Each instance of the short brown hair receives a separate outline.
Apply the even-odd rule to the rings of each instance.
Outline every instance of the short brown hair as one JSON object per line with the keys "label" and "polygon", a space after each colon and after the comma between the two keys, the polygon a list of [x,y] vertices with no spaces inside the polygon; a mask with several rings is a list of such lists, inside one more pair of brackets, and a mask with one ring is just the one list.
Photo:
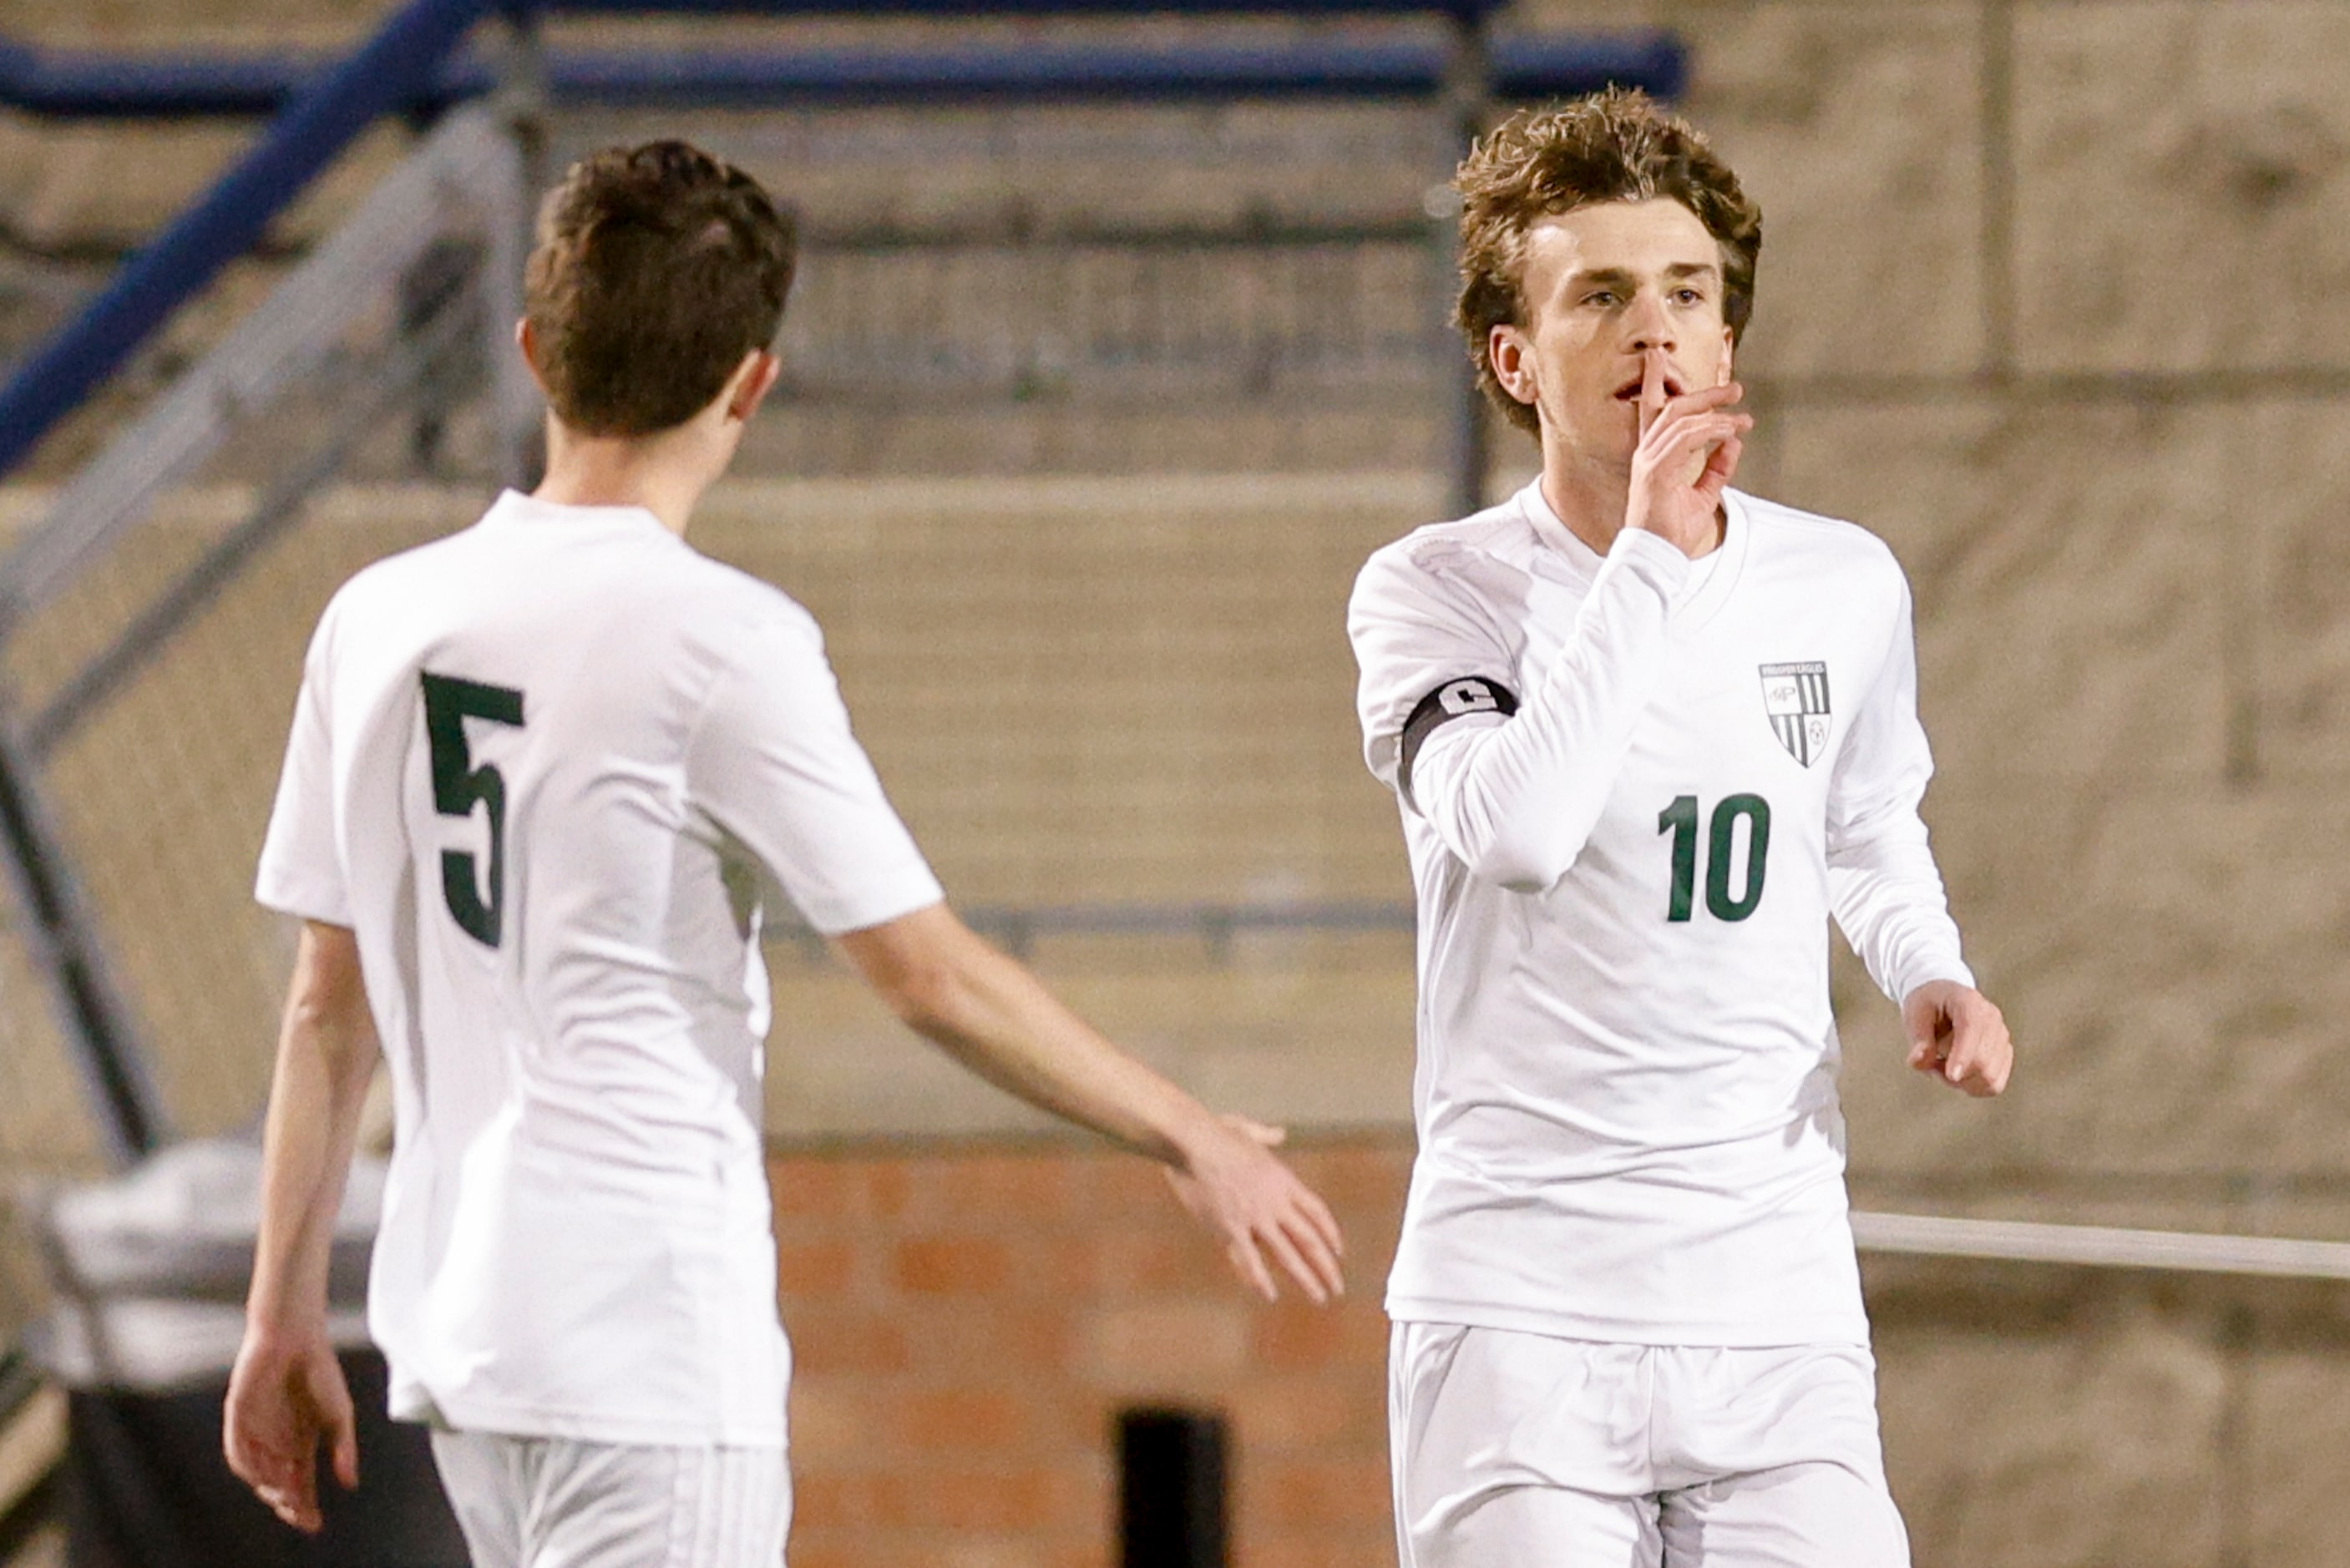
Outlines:
{"label": "short brown hair", "polygon": [[753,177],[681,140],[601,151],[574,165],[543,202],[525,280],[525,310],[538,344],[540,369],[552,409],[567,425],[590,435],[643,436],[681,425],[712,403],[749,350],[769,348],[779,328],[795,261],[794,226]]}
{"label": "short brown hair", "polygon": [[1480,141],[1460,166],[1452,184],[1462,199],[1461,288],[1456,316],[1486,395],[1520,428],[1539,432],[1535,410],[1508,395],[1493,375],[1487,350],[1492,327],[1525,324],[1522,283],[1525,234],[1535,222],[1590,204],[1664,197],[1679,202],[1698,218],[1721,248],[1724,272],[1724,317],[1734,337],[1742,333],[1752,313],[1756,263],[1761,243],[1761,212],[1700,132],[1636,89],[1611,88],[1561,107],[1517,111]]}

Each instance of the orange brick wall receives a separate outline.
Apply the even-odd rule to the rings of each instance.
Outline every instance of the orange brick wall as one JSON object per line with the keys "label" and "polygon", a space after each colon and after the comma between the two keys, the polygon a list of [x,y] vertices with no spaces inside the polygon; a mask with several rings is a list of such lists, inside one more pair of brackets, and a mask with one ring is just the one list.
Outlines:
{"label": "orange brick wall", "polygon": [[[798,1498],[792,1568],[1116,1568],[1111,1418],[1122,1404],[1161,1399],[1223,1408],[1232,1426],[1233,1568],[1393,1568],[1384,1454],[1384,1319],[1378,1306],[1409,1170],[1409,1133],[1307,1139],[1293,1158],[1348,1229],[1352,1293],[1336,1311],[1252,1304],[1142,1162],[1068,1144],[865,1145],[774,1160],[785,1313],[800,1356],[791,1407]],[[1919,1568],[2308,1568],[2342,1562],[2350,1513],[2331,1456],[2350,1444],[2350,1287],[1866,1255],[1863,1264],[1879,1366],[1887,1463]],[[2107,1478],[2085,1456],[2123,1453]]]}
{"label": "orange brick wall", "polygon": [[1350,1295],[1332,1310],[1291,1298],[1268,1308],[1246,1295],[1150,1167],[1139,1159],[1067,1145],[877,1147],[780,1156],[772,1162],[784,1312],[796,1355],[791,1414],[796,1504],[792,1568],[1098,1568],[1116,1563],[1114,1413],[1129,1403],[1170,1402],[1223,1409],[1230,1422],[1233,1561],[1237,1568],[1354,1568],[1393,1560],[1385,1453],[1385,1320],[1378,1304],[1409,1171],[1408,1134],[1304,1144],[1295,1166],[1330,1202],[1348,1233]]}

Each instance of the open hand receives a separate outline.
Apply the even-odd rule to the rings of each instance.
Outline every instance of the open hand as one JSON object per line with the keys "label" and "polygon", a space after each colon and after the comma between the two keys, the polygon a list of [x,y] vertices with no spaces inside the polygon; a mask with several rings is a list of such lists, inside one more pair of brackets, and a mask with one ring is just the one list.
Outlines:
{"label": "open hand", "polygon": [[1277,1300],[1278,1289],[1263,1255],[1267,1251],[1314,1303],[1324,1303],[1344,1293],[1342,1233],[1326,1204],[1270,1151],[1285,1138],[1284,1130],[1233,1115],[1216,1118],[1180,1166],[1168,1168],[1169,1179],[1183,1206],[1222,1241],[1228,1259],[1240,1277],[1267,1301]]}
{"label": "open hand", "polygon": [[1657,348],[1645,353],[1638,410],[1640,438],[1632,458],[1626,526],[1659,534],[1694,559],[1712,546],[1721,498],[1742,452],[1742,435],[1753,427],[1751,416],[1731,410],[1743,395],[1736,382],[1669,397],[1664,351]]}
{"label": "open hand", "polygon": [[2012,1068],[2013,1044],[2001,1011],[1979,992],[1951,981],[1931,981],[1914,989],[1903,1002],[1903,1016],[1912,1044],[1908,1064],[1919,1072],[1934,1075],[1972,1096],[1997,1096],[2007,1085]]}
{"label": "open hand", "polygon": [[359,1460],[354,1407],[340,1365],[322,1329],[281,1342],[249,1330],[233,1372],[224,1413],[224,1449],[230,1468],[286,1523],[308,1534],[324,1526],[317,1501],[317,1461],[322,1443],[329,1449],[335,1478],[346,1490],[359,1485]]}

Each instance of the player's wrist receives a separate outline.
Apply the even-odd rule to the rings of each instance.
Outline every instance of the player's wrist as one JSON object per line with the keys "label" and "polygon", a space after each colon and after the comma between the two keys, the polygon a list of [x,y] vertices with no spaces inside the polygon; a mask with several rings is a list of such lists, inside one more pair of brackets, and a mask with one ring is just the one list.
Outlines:
{"label": "player's wrist", "polygon": [[328,1341],[328,1312],[323,1291],[311,1300],[307,1293],[292,1297],[257,1291],[246,1301],[244,1343],[248,1353],[288,1359]]}
{"label": "player's wrist", "polygon": [[1205,1177],[1227,1161],[1232,1142],[1236,1136],[1224,1120],[1196,1100],[1179,1111],[1162,1135],[1169,1152],[1168,1163],[1179,1172],[1196,1179]]}
{"label": "player's wrist", "polygon": [[237,1352],[231,1380],[242,1387],[278,1386],[305,1376],[304,1369],[317,1366],[336,1356],[335,1346],[322,1326],[311,1331],[282,1334],[249,1326]]}
{"label": "player's wrist", "polygon": [[1652,536],[1670,547],[1685,565],[1718,546],[1722,527],[1721,511],[1718,504],[1694,508],[1662,501],[1643,508],[1636,499],[1627,514],[1626,534]]}
{"label": "player's wrist", "polygon": [[1914,1002],[1934,1000],[1976,990],[1971,979],[1937,972],[1914,981],[1899,992],[1899,1003],[1905,1010]]}

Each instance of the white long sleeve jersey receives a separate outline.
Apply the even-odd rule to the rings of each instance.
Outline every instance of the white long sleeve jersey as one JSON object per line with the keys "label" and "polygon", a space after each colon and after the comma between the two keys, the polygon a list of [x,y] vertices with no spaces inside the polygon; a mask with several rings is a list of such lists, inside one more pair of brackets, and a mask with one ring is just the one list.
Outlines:
{"label": "white long sleeve jersey", "polygon": [[1730,492],[1724,544],[1694,564],[1658,535],[1625,531],[1604,559],[1575,539],[1532,485],[1499,507],[1413,533],[1370,557],[1349,605],[1367,763],[1398,794],[1419,899],[1418,1159],[1387,1304],[1392,1316],[1639,1344],[1739,1346],[1866,1342],[1847,1211],[1825,929],[1831,912],[1888,996],[1939,978],[1970,983],[1918,808],[1932,766],[1916,709],[1909,592],[1891,552],[1862,529]]}

